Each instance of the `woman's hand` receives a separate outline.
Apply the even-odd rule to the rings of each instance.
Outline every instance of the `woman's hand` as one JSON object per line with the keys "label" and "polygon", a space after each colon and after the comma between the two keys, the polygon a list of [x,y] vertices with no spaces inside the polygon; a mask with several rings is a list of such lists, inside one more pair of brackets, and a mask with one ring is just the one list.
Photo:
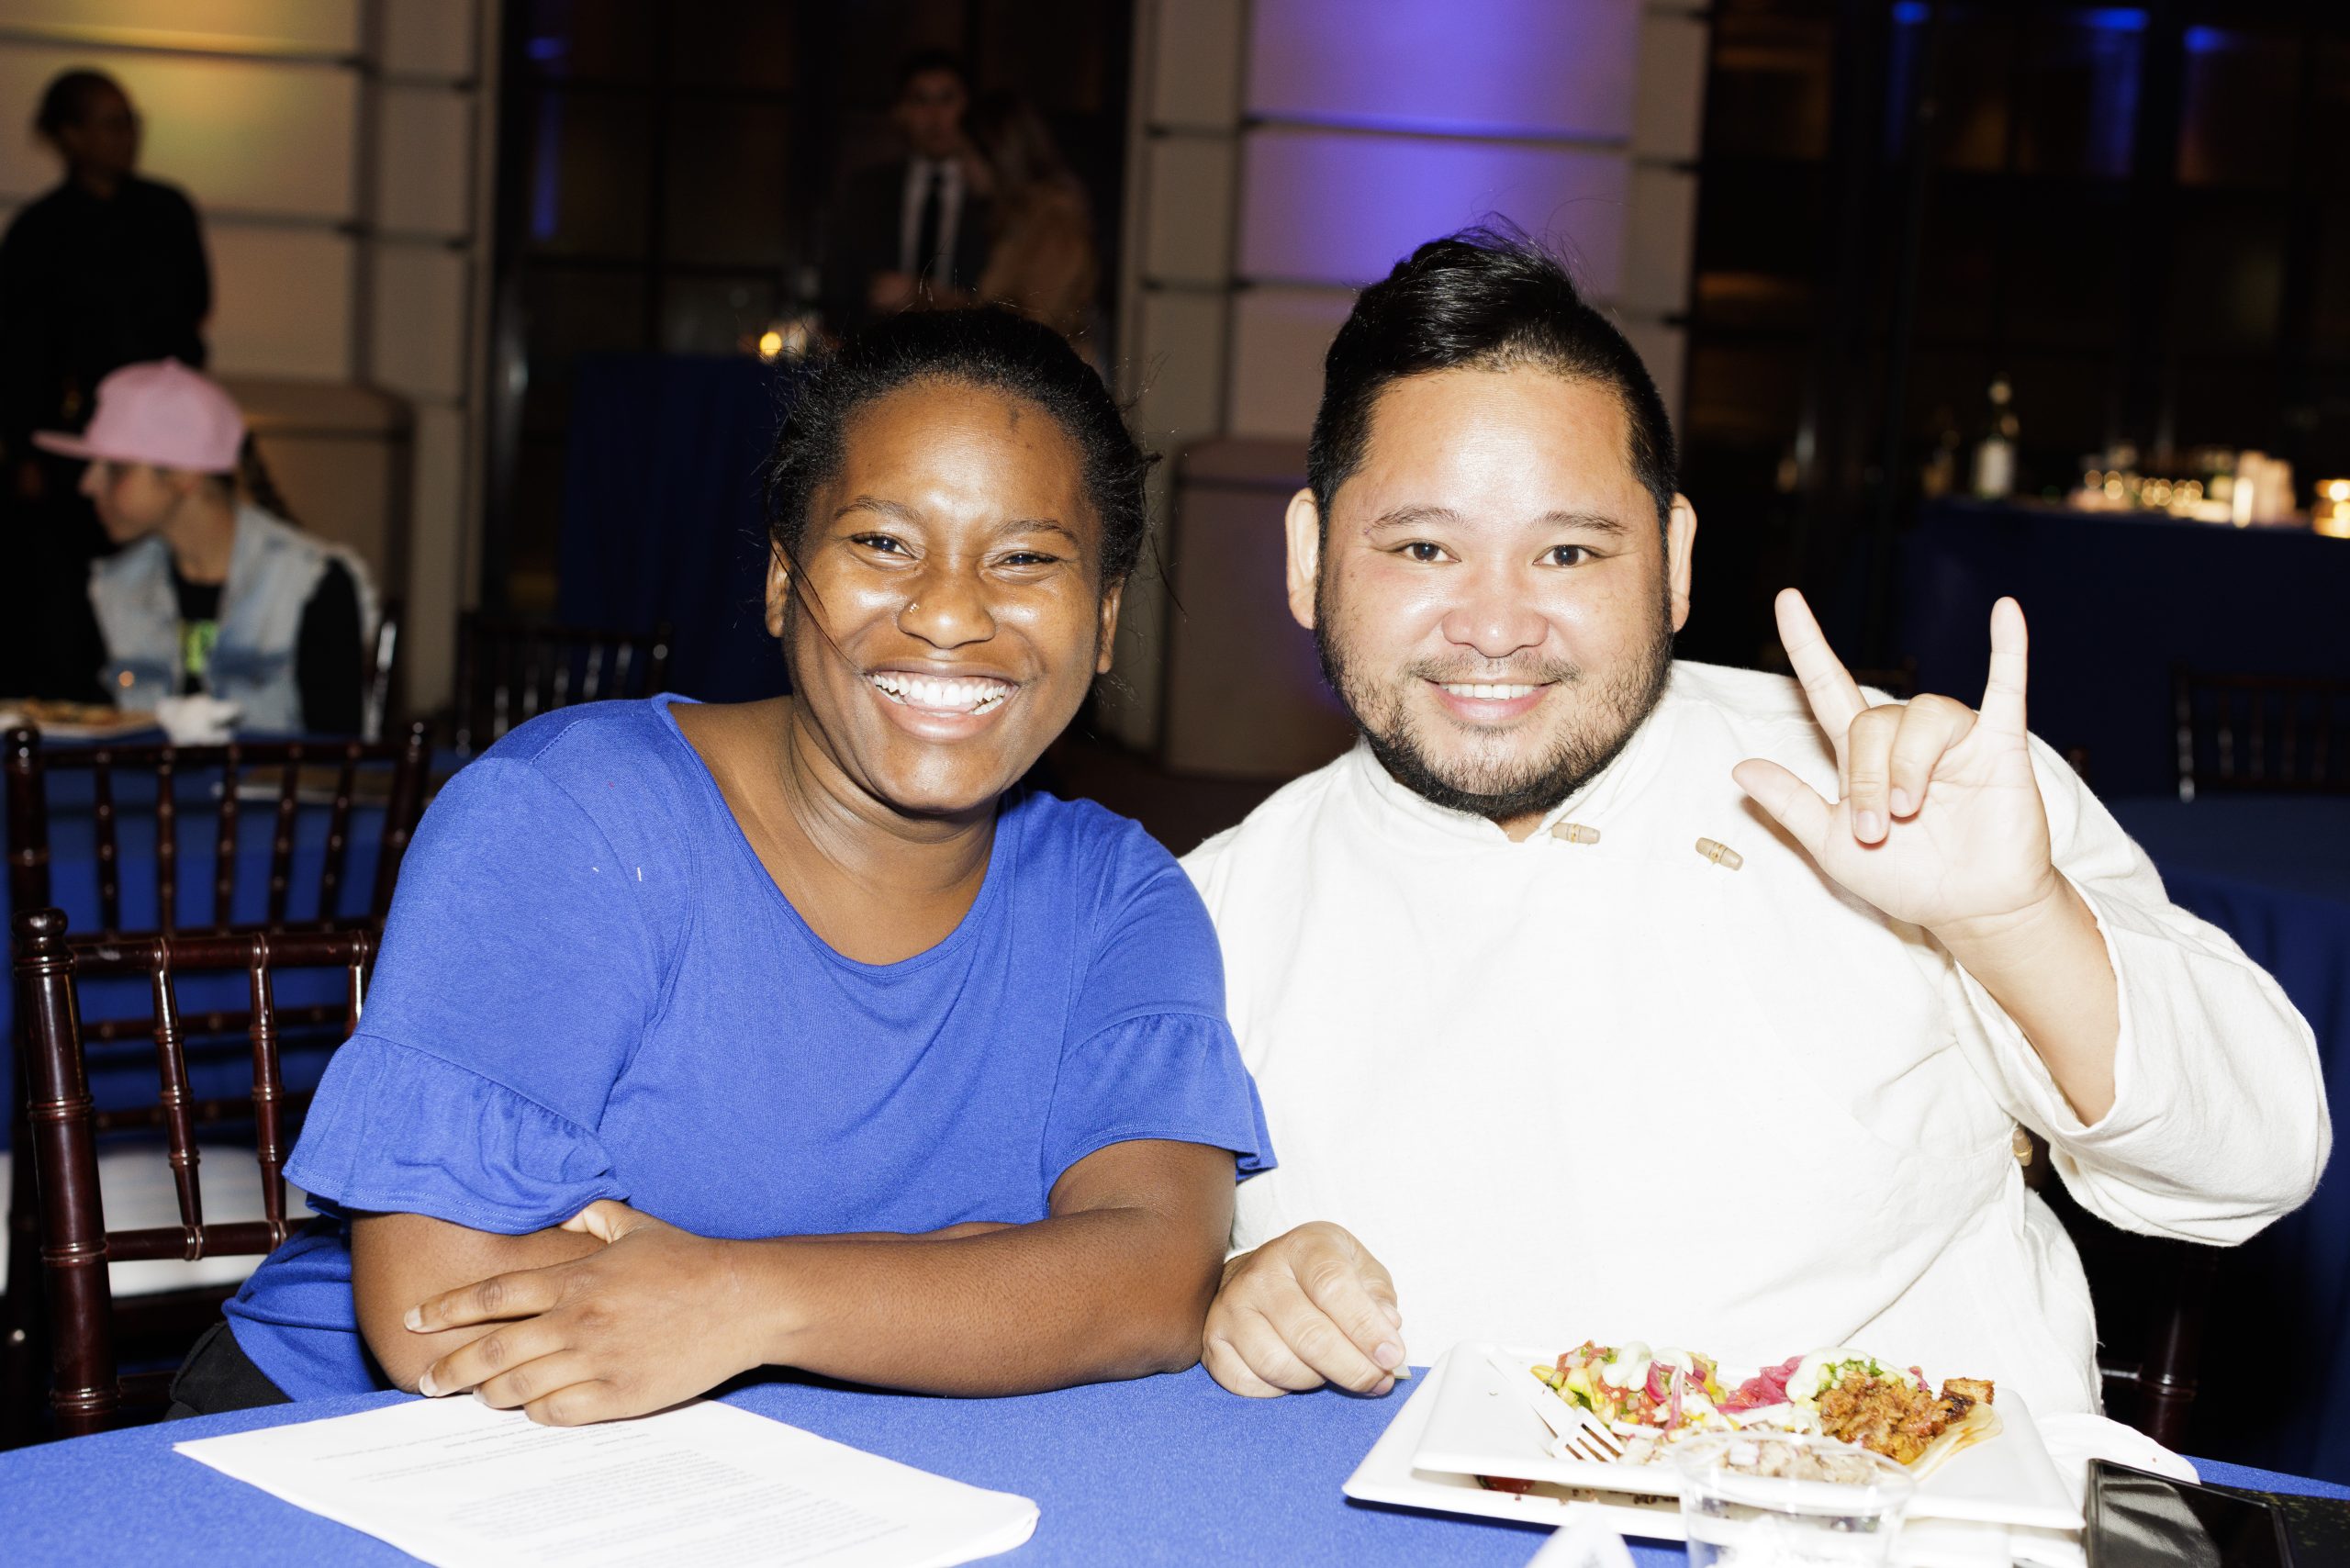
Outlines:
{"label": "woman's hand", "polygon": [[645,1414],[692,1397],[759,1363],[749,1327],[752,1316],[737,1267],[737,1243],[699,1237],[611,1200],[602,1200],[564,1223],[563,1229],[592,1236],[607,1245],[576,1261],[498,1275],[431,1298],[407,1312],[405,1327],[419,1334],[493,1323],[503,1325],[433,1362],[419,1380],[419,1392],[435,1396],[474,1390],[484,1402],[501,1408],[520,1407],[541,1425],[569,1426]]}

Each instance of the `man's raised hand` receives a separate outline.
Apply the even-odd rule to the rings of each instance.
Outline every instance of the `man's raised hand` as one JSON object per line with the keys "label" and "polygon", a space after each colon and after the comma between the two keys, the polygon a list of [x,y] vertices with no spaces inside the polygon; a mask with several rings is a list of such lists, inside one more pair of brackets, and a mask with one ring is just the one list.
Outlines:
{"label": "man's raised hand", "polygon": [[2053,866],[2046,812],[2031,764],[2025,702],[2028,637],[2022,612],[2013,599],[2000,599],[1992,610],[1990,672],[1980,712],[1941,696],[1872,706],[1828,644],[1801,595],[1789,588],[1776,601],[1777,622],[1794,671],[1837,756],[1840,799],[1831,804],[1785,767],[1765,759],[1748,759],[1734,769],[1736,782],[1801,844],[1828,876],[1893,918],[1943,934],[1975,924],[2009,920],[2061,896],[2062,881]]}
{"label": "man's raised hand", "polygon": [[1362,1394],[1385,1394],[1406,1364],[1395,1291],[1388,1271],[1345,1228],[1314,1221],[1227,1261],[1222,1285],[1210,1311],[1203,1336],[1203,1363],[1223,1386],[1244,1396],[1269,1397],[1331,1383]]}

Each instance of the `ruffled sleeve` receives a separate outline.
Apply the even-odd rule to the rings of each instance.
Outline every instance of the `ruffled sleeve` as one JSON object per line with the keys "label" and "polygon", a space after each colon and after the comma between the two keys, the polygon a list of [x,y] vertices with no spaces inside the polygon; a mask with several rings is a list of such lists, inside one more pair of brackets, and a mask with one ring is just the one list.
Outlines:
{"label": "ruffled sleeve", "polygon": [[1271,1143],[1257,1092],[1229,1025],[1221,1015],[1167,1013],[1126,1019],[1091,1036],[1064,1053],[1046,1134],[1043,1177],[1047,1191],[1071,1165],[1108,1145],[1125,1141],[1156,1139],[1199,1143],[1232,1150],[1240,1179],[1273,1168]]}
{"label": "ruffled sleeve", "polygon": [[330,1064],[286,1176],[329,1212],[375,1211],[420,1214],[486,1232],[517,1235],[554,1226],[599,1198],[627,1198],[595,1133],[499,1083],[437,1057],[362,1034],[344,1044]]}
{"label": "ruffled sleeve", "polygon": [[339,1209],[419,1213],[487,1232],[520,1233],[560,1223],[597,1198],[623,1196],[598,1133],[610,1095],[663,1001],[668,945],[647,913],[635,868],[644,855],[622,856],[573,799],[534,766],[491,754],[460,771],[432,804],[404,862],[360,1032],[337,1052],[312,1103],[288,1177]]}

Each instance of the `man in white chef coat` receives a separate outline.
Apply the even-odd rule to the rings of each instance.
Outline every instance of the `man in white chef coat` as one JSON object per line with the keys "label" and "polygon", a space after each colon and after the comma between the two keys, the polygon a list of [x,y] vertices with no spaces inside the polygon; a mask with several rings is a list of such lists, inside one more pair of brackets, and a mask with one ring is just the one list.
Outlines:
{"label": "man in white chef coat", "polygon": [[1207,1326],[1203,1360],[1226,1388],[1259,1396],[1329,1383],[1383,1393],[1398,1368],[1473,1337],[1566,1350],[1588,1338],[1685,1346],[1749,1367],[1841,1343],[1943,1376],[1991,1377],[2042,1412],[2098,1407],[2093,1316],[2075,1249],[2019,1169],[2017,1128],[2044,1135],[2061,1177],[2087,1210],[2133,1232],[2237,1243],[2311,1194],[2331,1143],[2312,1034],[2274,982],[2220,932],[2169,903],[2150,863],[2063,762],[2026,733],[2026,622],[2011,599],[1990,610],[1991,674],[1978,710],[1939,696],[1894,704],[1857,688],[1795,592],[1777,606],[1795,678],[1673,661],[1672,639],[1689,611],[1695,514],[1675,493],[1671,425],[1639,358],[1539,247],[1480,232],[1425,246],[1362,296],[1330,351],[1307,472],[1287,514],[1290,602],[1361,734],[1348,756],[1290,786],[1185,859],[1224,939],[1231,1018],[1264,1099],[1281,1166],[1240,1187],[1233,1258]]}

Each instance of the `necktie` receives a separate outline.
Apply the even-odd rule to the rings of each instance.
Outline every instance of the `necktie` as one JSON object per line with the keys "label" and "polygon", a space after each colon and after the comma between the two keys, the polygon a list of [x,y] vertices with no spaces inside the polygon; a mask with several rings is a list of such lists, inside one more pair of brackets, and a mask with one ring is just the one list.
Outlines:
{"label": "necktie", "polygon": [[943,222],[943,172],[934,163],[928,175],[918,218],[914,261],[917,276],[927,282],[940,284],[948,282],[948,268],[938,255]]}

